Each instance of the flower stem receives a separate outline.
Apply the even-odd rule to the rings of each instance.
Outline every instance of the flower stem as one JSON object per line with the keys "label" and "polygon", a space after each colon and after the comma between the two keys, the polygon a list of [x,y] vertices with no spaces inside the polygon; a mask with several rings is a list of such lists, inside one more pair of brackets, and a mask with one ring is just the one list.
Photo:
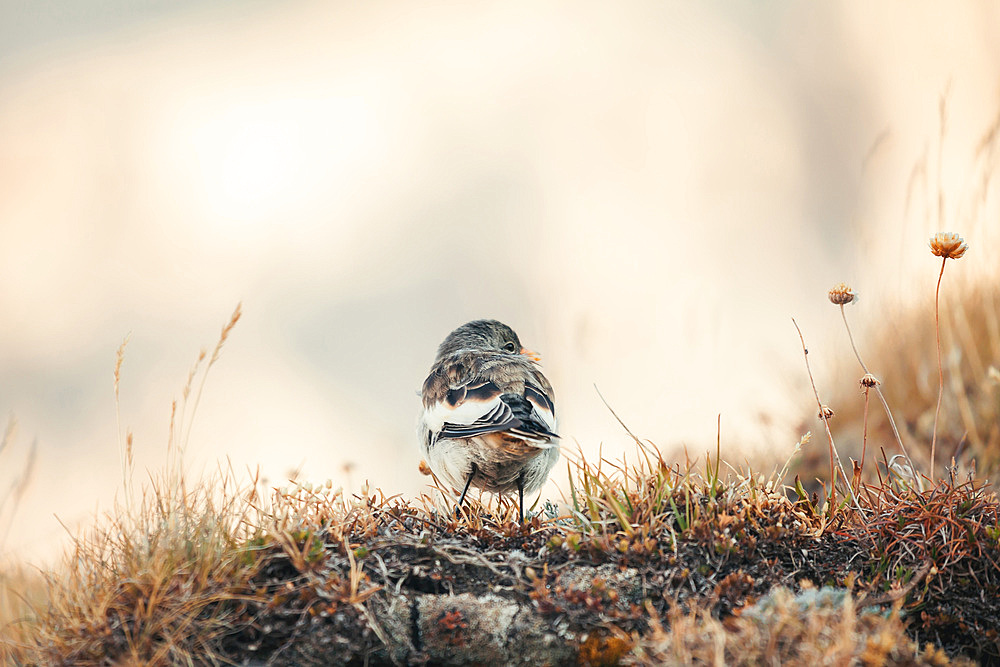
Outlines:
{"label": "flower stem", "polygon": [[[863,514],[859,503],[841,462],[839,455],[836,449],[833,436],[829,424],[829,419],[822,418],[828,439],[831,462],[831,508],[834,508],[835,488],[837,478],[835,463],[847,486],[849,494],[859,512]],[[821,414],[822,415],[824,408],[817,389],[811,370],[808,357],[808,352],[802,332],[794,318],[791,318],[801,341],[807,373]]]}
{"label": "flower stem", "polygon": [[936,449],[937,428],[943,393],[943,369],[941,347],[939,312],[939,302],[940,288],[945,267],[948,258],[944,256],[937,283],[935,297],[935,321],[936,339],[937,359],[939,374],[939,389],[932,432],[932,438],[930,460],[930,475],[932,483],[934,482],[934,468]]}
{"label": "flower stem", "polygon": [[[895,422],[887,401],[877,383],[874,388],[886,413],[891,429],[900,448],[920,489],[923,490],[922,481],[904,445]],[[849,339],[853,350],[859,363],[866,374],[870,373],[859,352],[854,341],[852,332],[848,323],[844,307],[841,303],[840,308],[843,320],[848,333]]]}
{"label": "flower stem", "polygon": [[868,415],[869,407],[869,396],[870,388],[866,387],[865,390],[864,417],[863,415],[863,445],[860,464],[862,472],[864,467],[866,454],[867,440]]}

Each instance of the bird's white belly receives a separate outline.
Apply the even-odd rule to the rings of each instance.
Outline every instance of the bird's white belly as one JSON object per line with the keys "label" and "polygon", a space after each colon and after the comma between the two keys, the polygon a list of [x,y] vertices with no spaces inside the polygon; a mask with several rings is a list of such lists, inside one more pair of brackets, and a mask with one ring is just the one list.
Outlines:
{"label": "bird's white belly", "polygon": [[422,447],[428,463],[435,476],[458,492],[464,488],[475,463],[478,472],[471,485],[492,492],[507,493],[516,490],[518,477],[523,474],[524,491],[529,494],[540,489],[559,456],[559,447],[555,441],[545,446],[525,444],[516,452],[505,453],[497,448],[495,441],[501,434],[489,434],[485,436],[463,439],[442,439],[429,446],[426,437],[422,439]]}

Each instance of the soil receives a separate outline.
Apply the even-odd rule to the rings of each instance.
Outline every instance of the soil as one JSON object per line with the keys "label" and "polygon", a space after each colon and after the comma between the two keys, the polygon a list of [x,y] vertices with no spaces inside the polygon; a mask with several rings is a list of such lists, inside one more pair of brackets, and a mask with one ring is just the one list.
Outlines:
{"label": "soil", "polygon": [[615,664],[634,639],[650,631],[650,614],[663,618],[673,606],[707,605],[719,619],[735,614],[779,585],[798,591],[803,584],[850,588],[868,604],[887,606],[905,596],[904,613],[917,615],[909,630],[917,641],[932,641],[950,651],[989,663],[999,662],[1000,573],[987,562],[961,564],[966,572],[946,583],[940,571],[936,579],[920,554],[895,556],[894,567],[909,568],[911,585],[893,584],[882,575],[884,558],[863,531],[832,525],[817,533],[812,526],[789,525],[786,511],[747,519],[748,513],[721,513],[678,539],[671,535],[579,534],[537,516],[524,526],[493,523],[487,516],[475,530],[437,516],[429,520],[399,507],[379,514],[378,527],[338,536],[321,529],[313,534],[312,562],[296,565],[278,544],[265,544],[257,554],[262,565],[245,600],[232,603],[236,630],[222,641],[218,652],[239,665],[544,664]]}

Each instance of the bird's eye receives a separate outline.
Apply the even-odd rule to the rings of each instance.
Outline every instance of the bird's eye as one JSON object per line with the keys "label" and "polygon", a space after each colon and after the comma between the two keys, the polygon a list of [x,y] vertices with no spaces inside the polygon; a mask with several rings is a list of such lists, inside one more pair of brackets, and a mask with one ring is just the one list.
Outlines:
{"label": "bird's eye", "polygon": [[504,350],[510,353],[514,353],[516,351],[516,347],[514,343],[512,342],[507,342],[503,347]]}

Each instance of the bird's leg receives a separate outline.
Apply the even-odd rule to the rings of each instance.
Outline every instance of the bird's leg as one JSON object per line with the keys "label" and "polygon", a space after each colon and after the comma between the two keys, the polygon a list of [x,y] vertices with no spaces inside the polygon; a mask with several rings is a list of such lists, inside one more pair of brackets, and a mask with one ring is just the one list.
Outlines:
{"label": "bird's leg", "polygon": [[472,481],[475,475],[478,471],[478,467],[476,463],[471,463],[471,470],[468,478],[455,510],[456,519],[460,516],[460,509],[463,503]]}
{"label": "bird's leg", "polygon": [[524,511],[523,507],[524,503],[523,497],[524,485],[524,472],[522,471],[518,476],[516,481],[518,490],[519,500],[519,515],[520,523],[524,524]]}

